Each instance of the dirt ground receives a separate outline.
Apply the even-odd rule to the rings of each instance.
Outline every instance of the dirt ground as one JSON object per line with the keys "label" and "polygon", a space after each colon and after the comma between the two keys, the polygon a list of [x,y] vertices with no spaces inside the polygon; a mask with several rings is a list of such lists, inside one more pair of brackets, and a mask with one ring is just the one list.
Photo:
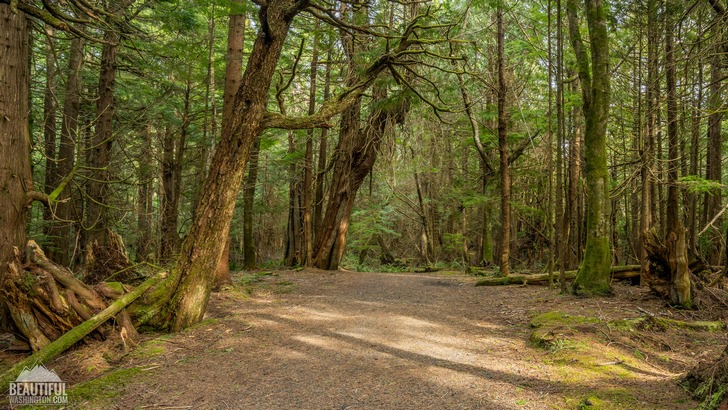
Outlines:
{"label": "dirt ground", "polygon": [[[537,314],[557,310],[572,315],[587,315],[604,321],[638,317],[641,310],[677,319],[699,319],[700,313],[672,310],[640,288],[617,284],[612,298],[580,299],[538,286],[474,287],[475,278],[462,275],[287,271],[268,275],[238,276],[236,288],[212,295],[206,321],[182,333],[147,340],[135,352],[117,358],[95,345],[78,348],[52,363],[64,380],[77,381],[99,376],[98,380],[79,385],[71,396],[75,408],[132,409],[532,409],[688,409],[697,406],[675,381],[699,360],[715,357],[726,343],[725,332],[708,333],[683,330],[646,332],[632,339],[606,327],[566,331],[564,337],[545,349],[530,344],[530,320]],[[702,314],[716,316],[716,311]]]}

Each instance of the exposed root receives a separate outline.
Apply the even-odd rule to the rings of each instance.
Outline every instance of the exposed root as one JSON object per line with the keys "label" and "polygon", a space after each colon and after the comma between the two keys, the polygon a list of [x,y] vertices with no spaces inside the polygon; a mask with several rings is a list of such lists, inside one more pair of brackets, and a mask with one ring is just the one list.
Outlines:
{"label": "exposed root", "polygon": [[[18,329],[28,341],[33,351],[38,351],[77,326],[108,307],[110,303],[125,294],[125,288],[120,284],[102,284],[94,288],[78,280],[70,270],[49,260],[35,242],[31,240],[27,245],[24,257],[16,248],[14,262],[9,263],[0,291],[6,300],[13,320]],[[138,335],[127,314],[123,312],[116,315],[116,322],[119,327],[125,329],[126,337],[133,339]],[[101,327],[92,334],[98,338],[105,338],[111,327]]]}

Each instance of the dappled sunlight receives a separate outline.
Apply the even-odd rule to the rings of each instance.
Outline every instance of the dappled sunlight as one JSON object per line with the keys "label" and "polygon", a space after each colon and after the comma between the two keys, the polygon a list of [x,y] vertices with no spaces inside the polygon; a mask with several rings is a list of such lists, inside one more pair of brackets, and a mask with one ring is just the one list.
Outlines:
{"label": "dappled sunlight", "polygon": [[330,337],[308,334],[303,335],[297,335],[291,336],[292,339],[314,346],[330,350],[335,350],[337,353],[352,352],[356,349],[350,344]]}
{"label": "dappled sunlight", "polygon": [[291,320],[304,320],[325,321],[329,321],[346,319],[350,319],[352,317],[341,313],[337,313],[333,311],[327,311],[299,306],[295,306],[288,310],[291,314],[285,313],[279,313],[278,316]]}
{"label": "dappled sunlight", "polygon": [[[358,278],[354,283],[342,281],[334,290],[321,290],[311,283],[275,300],[263,302],[249,298],[221,300],[216,312],[227,316],[215,316],[194,332],[185,335],[185,346],[166,353],[170,362],[152,373],[169,381],[157,384],[143,396],[133,396],[149,401],[150,394],[162,404],[167,397],[180,397],[180,383],[166,374],[185,374],[183,386],[220,394],[228,399],[229,408],[331,408],[422,409],[463,408],[498,410],[523,409],[577,409],[586,397],[602,409],[648,408],[684,410],[690,408],[683,391],[666,391],[664,386],[673,382],[673,375],[649,364],[661,362],[659,357],[643,357],[615,343],[608,345],[597,336],[585,332],[563,335],[569,339],[544,349],[533,347],[529,341],[528,314],[515,308],[505,312],[496,303],[471,309],[462,296],[464,291],[475,292],[458,287],[438,287],[438,292],[426,299],[429,288],[408,282],[395,286],[380,276],[375,278]],[[674,407],[653,406],[649,392],[656,389],[664,394],[660,402],[678,403]],[[378,289],[403,292],[390,302],[380,303]],[[213,408],[213,401],[199,402],[199,396],[188,394],[189,400],[203,408]],[[503,293],[520,299],[524,308],[532,293]],[[423,299],[445,306],[439,310],[422,304]],[[406,285],[414,289],[415,297],[404,292]],[[365,292],[377,302],[362,300]],[[222,385],[219,374],[226,375]],[[396,276],[402,280],[411,280],[405,276]]]}

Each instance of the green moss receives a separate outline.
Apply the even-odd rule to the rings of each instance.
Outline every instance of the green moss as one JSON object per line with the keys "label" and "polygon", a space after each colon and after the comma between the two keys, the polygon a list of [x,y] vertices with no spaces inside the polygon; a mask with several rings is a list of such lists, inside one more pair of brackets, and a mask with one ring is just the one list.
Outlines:
{"label": "green moss", "polygon": [[543,313],[536,316],[531,320],[530,325],[531,327],[536,328],[551,326],[573,326],[581,324],[597,323],[601,322],[598,318],[576,315],[572,315],[559,311],[550,311],[552,312]]}
{"label": "green moss", "polygon": [[126,291],[124,288],[123,284],[120,282],[105,282],[105,285],[109,288],[115,292],[120,294],[124,294]]}
{"label": "green moss", "polygon": [[610,328],[626,332],[631,332],[648,330],[653,331],[664,331],[670,328],[675,329],[680,329],[696,331],[716,332],[726,328],[725,322],[719,321],[682,321],[666,318],[651,316],[642,316],[634,319],[625,319],[610,321],[608,324]]}
{"label": "green moss", "polygon": [[[133,380],[137,379],[141,372],[141,368],[136,367],[111,371],[93,380],[75,385],[68,391],[69,399],[69,403],[85,408],[104,408],[103,404],[117,396],[123,391],[125,386]],[[80,403],[93,401],[93,406],[88,403]]]}
{"label": "green moss", "polygon": [[203,327],[210,326],[217,324],[220,322],[220,318],[209,318],[203,320],[196,324],[188,328],[186,331],[193,331],[194,329],[198,329]]}
{"label": "green moss", "polygon": [[535,346],[555,351],[570,347],[563,333],[575,331],[574,327],[581,325],[601,323],[599,319],[592,317],[574,315],[570,315],[559,311],[552,311],[537,315],[530,321],[530,326],[535,329],[531,334],[529,338],[530,343]]}
{"label": "green moss", "polygon": [[[610,283],[611,279],[611,259],[609,240],[609,236],[593,236],[589,235],[587,240],[584,258],[576,277],[572,284],[572,292],[577,295],[586,297],[601,296],[608,296],[612,294]],[[592,231],[596,231],[595,227],[599,224],[599,218],[604,216],[599,215],[595,212],[590,212],[588,216],[588,230]],[[598,189],[595,193],[599,196]]]}

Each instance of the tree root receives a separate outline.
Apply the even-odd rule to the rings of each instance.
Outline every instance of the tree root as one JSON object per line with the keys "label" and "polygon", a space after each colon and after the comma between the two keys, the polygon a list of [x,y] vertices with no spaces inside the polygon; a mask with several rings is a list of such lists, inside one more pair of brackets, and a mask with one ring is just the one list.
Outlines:
{"label": "tree root", "polygon": [[[50,261],[36,243],[32,240],[27,243],[24,259],[17,247],[15,251],[15,260],[8,264],[8,269],[2,280],[2,287],[0,291],[7,302],[13,321],[18,329],[28,340],[31,348],[35,353],[63,335],[107,308],[109,303],[123,296],[126,290],[121,284],[102,284],[92,287],[78,280],[71,271]],[[126,335],[133,338],[137,334],[126,312],[117,313],[116,323],[123,328]],[[103,338],[108,330],[94,328],[96,336]]]}
{"label": "tree root", "polygon": [[[124,313],[121,311],[127,306],[138,298],[146,291],[166,276],[163,274],[159,274],[144,282],[133,291],[122,296],[103,310],[64,334],[51,343],[49,343],[29,357],[21,361],[0,376],[0,390],[3,391],[8,388],[10,382],[14,381],[20,373],[26,367],[30,367],[42,363],[46,363],[54,358],[95,330],[109,319],[116,316],[118,321],[118,316]],[[126,328],[122,328],[122,333],[129,337],[125,332]]]}

